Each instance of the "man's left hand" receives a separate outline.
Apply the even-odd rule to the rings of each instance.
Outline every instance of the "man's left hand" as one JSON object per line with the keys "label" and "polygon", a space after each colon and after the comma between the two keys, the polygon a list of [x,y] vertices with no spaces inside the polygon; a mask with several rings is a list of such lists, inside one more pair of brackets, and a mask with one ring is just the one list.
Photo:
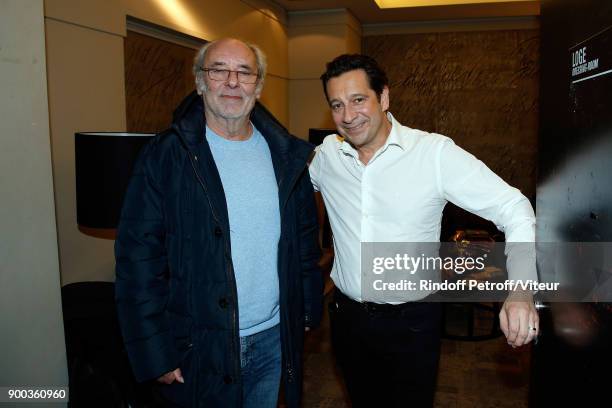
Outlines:
{"label": "man's left hand", "polygon": [[539,317],[534,304],[532,294],[520,293],[522,294],[511,294],[506,300],[503,305],[499,315],[500,321],[500,326],[507,339],[509,345],[513,347],[517,347],[530,343],[539,333]]}

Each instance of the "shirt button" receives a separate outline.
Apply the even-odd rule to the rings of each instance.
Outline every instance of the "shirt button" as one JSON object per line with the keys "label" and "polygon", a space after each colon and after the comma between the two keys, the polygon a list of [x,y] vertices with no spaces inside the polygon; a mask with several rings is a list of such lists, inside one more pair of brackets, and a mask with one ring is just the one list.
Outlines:
{"label": "shirt button", "polygon": [[227,384],[232,384],[233,382],[233,378],[229,375],[225,375],[223,378],[224,383]]}
{"label": "shirt button", "polygon": [[219,237],[222,236],[223,233],[221,227],[217,226],[216,226],[214,230],[214,232],[215,236]]}

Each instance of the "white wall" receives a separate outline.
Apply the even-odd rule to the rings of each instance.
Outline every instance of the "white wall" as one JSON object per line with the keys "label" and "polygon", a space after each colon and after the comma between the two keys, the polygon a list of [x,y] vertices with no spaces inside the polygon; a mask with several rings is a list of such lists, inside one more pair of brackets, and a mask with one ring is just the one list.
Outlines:
{"label": "white wall", "polygon": [[289,14],[289,104],[290,130],[295,136],[308,139],[308,128],[335,128],[324,95],[320,78],[325,69],[325,64],[340,54],[349,53],[359,53],[361,49],[361,24],[347,10],[329,10],[331,11],[301,12],[293,12]]}
{"label": "white wall", "polygon": [[45,43],[43,17],[43,0],[0,0],[0,106],[0,196],[2,200],[0,207],[0,349],[0,386],[22,385],[39,386],[67,386],[67,372],[60,298],[60,282],[53,193],[45,66]]}

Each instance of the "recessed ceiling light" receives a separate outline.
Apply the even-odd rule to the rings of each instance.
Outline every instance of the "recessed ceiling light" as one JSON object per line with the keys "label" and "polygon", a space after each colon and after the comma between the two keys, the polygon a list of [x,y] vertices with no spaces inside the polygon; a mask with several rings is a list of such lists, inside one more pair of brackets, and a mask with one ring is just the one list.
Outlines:
{"label": "recessed ceiling light", "polygon": [[435,6],[469,4],[494,3],[499,3],[527,1],[530,0],[374,0],[380,9],[390,8],[405,8],[412,7]]}

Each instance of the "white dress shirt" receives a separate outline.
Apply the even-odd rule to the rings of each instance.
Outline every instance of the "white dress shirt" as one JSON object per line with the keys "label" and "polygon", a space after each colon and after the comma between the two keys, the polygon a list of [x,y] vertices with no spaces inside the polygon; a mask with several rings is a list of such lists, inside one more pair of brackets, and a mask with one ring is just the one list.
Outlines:
{"label": "white dress shirt", "polygon": [[[529,201],[515,188],[511,187],[479,160],[453,143],[448,137],[409,128],[400,124],[388,113],[392,128],[387,140],[365,166],[359,159],[358,152],[338,135],[328,135],[317,149],[309,170],[314,189],[321,192],[333,231],[335,256],[331,276],[336,286],[349,297],[361,302],[361,264],[360,243],[365,242],[438,242],[441,230],[442,211],[448,201],[493,222],[505,234],[507,242],[533,242],[535,237],[535,216]],[[536,279],[534,258],[534,269],[528,273],[530,279]]]}

